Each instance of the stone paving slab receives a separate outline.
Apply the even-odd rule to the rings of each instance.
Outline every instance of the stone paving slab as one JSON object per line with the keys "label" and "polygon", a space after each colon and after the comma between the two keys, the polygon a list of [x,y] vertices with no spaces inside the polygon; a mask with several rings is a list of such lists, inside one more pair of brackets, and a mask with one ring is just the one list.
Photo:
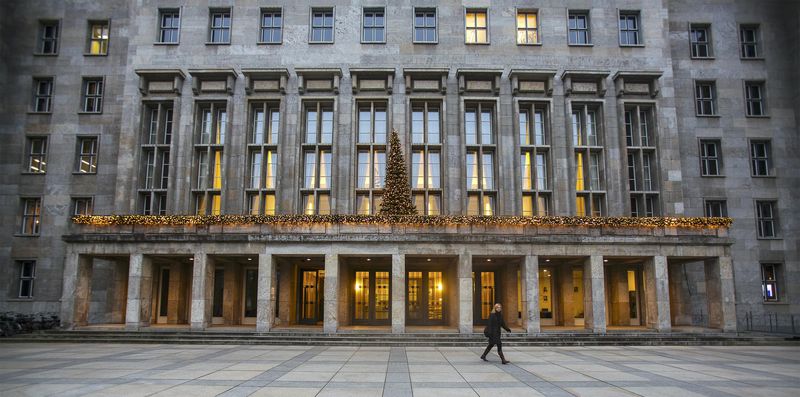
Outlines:
{"label": "stone paving slab", "polygon": [[513,364],[501,365],[496,354],[490,354],[488,364],[478,359],[483,349],[470,347],[410,348],[295,346],[265,348],[248,346],[48,344],[2,344],[0,348],[0,396],[282,396],[413,397],[481,396],[593,396],[694,397],[698,396],[731,397],[762,395],[779,397],[800,396],[800,347],[746,346],[669,347],[661,346],[533,347],[507,347],[504,351]]}

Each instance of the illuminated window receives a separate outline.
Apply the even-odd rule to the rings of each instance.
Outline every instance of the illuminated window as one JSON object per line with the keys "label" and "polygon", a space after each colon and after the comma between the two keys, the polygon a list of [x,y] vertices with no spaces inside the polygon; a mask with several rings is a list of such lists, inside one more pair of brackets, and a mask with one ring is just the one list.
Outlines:
{"label": "illuminated window", "polygon": [[93,199],[90,197],[72,197],[72,211],[71,215],[77,216],[78,215],[92,215],[93,209]]}
{"label": "illuminated window", "polygon": [[776,302],[780,300],[779,287],[779,278],[780,264],[776,263],[761,263],[762,289],[763,300],[766,302]]}
{"label": "illuminated window", "polygon": [[245,185],[247,200],[247,213],[253,215],[265,214],[274,216],[276,209],[276,195],[278,164],[278,143],[280,127],[280,118],[279,103],[260,102],[251,104],[249,139],[247,144],[248,162],[247,179]]}
{"label": "illuminated window", "polygon": [[467,44],[486,44],[489,42],[487,22],[487,14],[486,10],[467,10],[466,15],[465,13],[466,35],[465,40]]}
{"label": "illuminated window", "polygon": [[386,140],[388,125],[386,103],[382,102],[360,102],[358,106],[359,121],[358,126],[356,189],[356,211],[360,214],[375,214],[379,212],[386,174],[386,155],[387,151]]}
{"label": "illuminated window", "polygon": [[549,121],[547,115],[547,105],[542,103],[533,103],[529,104],[520,104],[519,123],[521,176],[522,196],[522,216],[545,216],[550,214],[550,204],[552,193],[549,180],[549,155],[550,151],[549,140]]}
{"label": "illuminated window", "polygon": [[441,177],[441,157],[442,145],[440,107],[440,102],[416,102],[412,104],[411,125],[412,143],[411,154],[411,176],[412,194],[418,213],[422,215],[441,215],[442,190]]}
{"label": "illuminated window", "polygon": [[304,140],[301,153],[303,160],[303,176],[301,187],[301,201],[303,214],[331,214],[330,196],[332,188],[332,142],[334,131],[333,107],[332,103],[314,102],[305,103],[305,122]]}
{"label": "illuminated window", "polygon": [[194,146],[195,158],[194,172],[195,180],[193,191],[195,198],[195,209],[197,215],[219,215],[222,211],[222,191],[225,172],[224,159],[224,145],[228,127],[227,103],[221,102],[219,103],[200,103],[197,108],[195,142]]}
{"label": "illuminated window", "polygon": [[90,55],[105,55],[108,53],[109,37],[109,21],[90,21],[88,27],[89,31],[88,32],[87,53]]}
{"label": "illuminated window", "polygon": [[97,150],[98,141],[97,137],[80,137],[78,140],[78,153],[76,167],[76,172],[81,173],[88,173],[92,174],[97,172]]}
{"label": "illuminated window", "polygon": [[27,137],[27,161],[25,169],[25,173],[37,173],[44,174],[47,170],[47,137]]}
{"label": "illuminated window", "polygon": [[22,211],[20,231],[21,235],[38,235],[40,231],[41,203],[41,198],[24,198],[22,201]]}
{"label": "illuminated window", "polygon": [[572,133],[572,140],[575,156],[575,179],[576,201],[576,214],[580,216],[604,216],[604,210],[605,190],[602,134],[599,129],[602,123],[598,118],[602,108],[591,106],[587,104],[573,104],[571,117]]}
{"label": "illuminated window", "polygon": [[52,77],[33,78],[33,92],[32,111],[38,113],[51,113],[53,90],[54,83]]}
{"label": "illuminated window", "polygon": [[524,45],[539,44],[538,14],[536,12],[529,11],[525,12],[517,12],[517,44]]}

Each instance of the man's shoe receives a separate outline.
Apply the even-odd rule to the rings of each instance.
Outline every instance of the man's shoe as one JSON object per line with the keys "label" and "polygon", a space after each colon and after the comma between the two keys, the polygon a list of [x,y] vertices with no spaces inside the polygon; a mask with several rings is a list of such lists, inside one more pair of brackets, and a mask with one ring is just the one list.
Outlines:
{"label": "man's shoe", "polygon": [[487,361],[487,362],[489,361],[485,358],[487,357],[483,355],[480,357],[483,361]]}

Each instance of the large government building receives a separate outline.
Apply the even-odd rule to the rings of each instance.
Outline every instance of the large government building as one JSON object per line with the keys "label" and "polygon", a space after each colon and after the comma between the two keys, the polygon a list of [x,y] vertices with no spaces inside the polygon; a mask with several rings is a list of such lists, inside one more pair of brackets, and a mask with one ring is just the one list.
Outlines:
{"label": "large government building", "polygon": [[[800,312],[800,143],[800,2],[788,0],[471,0],[467,1],[67,0],[5,0],[0,9],[0,311],[59,313],[63,327],[115,327],[128,330],[233,328],[261,332],[290,328],[331,333],[362,329],[398,333],[432,329],[470,334],[485,323],[494,302],[503,303],[506,322],[521,332],[646,330],[739,331]],[[417,217],[377,217],[385,190],[389,133],[399,133]]]}

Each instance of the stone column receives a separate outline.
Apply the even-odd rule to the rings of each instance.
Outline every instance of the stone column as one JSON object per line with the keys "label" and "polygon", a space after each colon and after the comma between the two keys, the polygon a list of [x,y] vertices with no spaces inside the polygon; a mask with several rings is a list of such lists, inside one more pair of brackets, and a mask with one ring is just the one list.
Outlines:
{"label": "stone column", "polygon": [[406,282],[405,259],[404,254],[392,254],[391,299],[391,313],[392,333],[405,333],[405,309]]}
{"label": "stone column", "polygon": [[603,257],[599,255],[592,255],[587,261],[584,266],[584,288],[585,328],[591,330],[596,333],[605,333],[607,330],[604,276],[604,266]]}
{"label": "stone column", "polygon": [[76,326],[86,325],[88,317],[89,303],[91,296],[92,258],[88,256],[75,253],[70,253],[66,258],[64,266],[62,302],[61,308],[60,319],[62,326],[72,329]]}
{"label": "stone column", "polygon": [[213,290],[213,281],[214,267],[212,261],[205,252],[198,252],[194,254],[193,269],[193,275],[191,291],[192,300],[190,318],[191,330],[202,330],[206,328],[210,325],[212,316]]}
{"label": "stone column", "polygon": [[725,332],[735,332],[737,329],[732,261],[729,256],[724,256],[711,259],[705,261],[705,272],[709,319],[709,327],[714,328],[718,328]]}
{"label": "stone column", "polygon": [[459,326],[459,333],[464,334],[470,334],[474,332],[473,317],[473,296],[472,263],[472,255],[468,252],[463,252],[459,255],[457,275],[458,276],[459,318],[458,322]]}
{"label": "stone column", "polygon": [[670,305],[669,296],[668,267],[667,258],[664,256],[656,256],[647,260],[644,265],[644,274],[646,309],[646,316],[647,326],[660,332],[667,332],[671,331]]}
{"label": "stone column", "polygon": [[126,316],[125,321],[127,330],[136,330],[150,325],[152,306],[153,268],[151,260],[147,257],[140,253],[130,255],[129,265],[127,302],[126,307]]}
{"label": "stone column", "polygon": [[522,285],[523,291],[522,297],[523,313],[523,320],[525,320],[525,326],[527,334],[536,334],[541,332],[539,309],[539,301],[538,297],[539,285],[538,273],[539,273],[538,255],[526,255],[521,270]]}
{"label": "stone column", "polygon": [[274,312],[276,296],[275,291],[277,285],[275,259],[272,254],[267,253],[259,255],[258,279],[257,294],[257,309],[256,332],[267,332],[272,328],[276,314]]}
{"label": "stone column", "polygon": [[339,266],[338,255],[333,253],[327,253],[325,257],[324,295],[324,314],[323,331],[326,333],[336,333],[338,328],[338,280]]}

